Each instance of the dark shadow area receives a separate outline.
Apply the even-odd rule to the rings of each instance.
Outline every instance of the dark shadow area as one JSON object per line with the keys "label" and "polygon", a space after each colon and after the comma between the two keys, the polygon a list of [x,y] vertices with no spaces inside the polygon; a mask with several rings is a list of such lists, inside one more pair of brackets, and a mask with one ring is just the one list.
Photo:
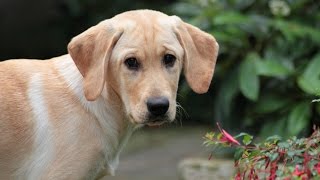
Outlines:
{"label": "dark shadow area", "polygon": [[0,60],[19,58],[31,58],[44,59],[54,57],[66,53],[66,47],[71,38],[87,29],[91,26],[97,24],[99,21],[110,18],[119,13],[130,10],[147,8],[149,9],[162,10],[174,0],[155,1],[155,0],[150,1],[144,0],[135,1],[125,0],[115,1],[105,0],[65,0],[30,0],[26,1],[22,0],[2,0],[0,3],[0,37],[1,41],[0,46]]}

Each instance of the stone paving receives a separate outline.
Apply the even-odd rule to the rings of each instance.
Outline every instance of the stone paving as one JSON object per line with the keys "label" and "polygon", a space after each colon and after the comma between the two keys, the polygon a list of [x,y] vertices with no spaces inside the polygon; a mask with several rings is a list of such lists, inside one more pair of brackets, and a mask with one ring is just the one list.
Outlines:
{"label": "stone paving", "polygon": [[120,157],[120,162],[119,167],[116,173],[116,176],[104,178],[104,180],[175,180],[179,179],[178,174],[178,163],[187,158],[199,158],[207,159],[210,154],[202,144],[204,134],[208,131],[208,127],[192,127],[188,126],[186,127],[172,127],[148,128],[137,131],[129,141],[129,143],[125,150]]}

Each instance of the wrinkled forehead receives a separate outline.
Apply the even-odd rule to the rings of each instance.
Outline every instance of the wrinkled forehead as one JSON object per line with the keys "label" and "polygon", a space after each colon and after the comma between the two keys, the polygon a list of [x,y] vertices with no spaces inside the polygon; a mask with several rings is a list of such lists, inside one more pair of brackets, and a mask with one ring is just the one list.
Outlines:
{"label": "wrinkled forehead", "polygon": [[182,48],[178,40],[174,29],[177,23],[175,18],[162,14],[158,15],[150,14],[129,14],[125,15],[114,18],[118,22],[116,23],[120,23],[124,31],[121,37],[117,43],[117,48],[146,48],[150,50],[153,49],[159,51],[164,48],[173,51],[179,55],[182,54]]}

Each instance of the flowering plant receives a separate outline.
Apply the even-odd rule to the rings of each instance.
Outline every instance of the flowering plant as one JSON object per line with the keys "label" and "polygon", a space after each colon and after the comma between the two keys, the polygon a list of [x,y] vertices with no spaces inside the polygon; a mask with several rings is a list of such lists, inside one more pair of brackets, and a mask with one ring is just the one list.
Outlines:
{"label": "flowering plant", "polygon": [[210,132],[205,135],[205,140],[204,144],[207,146],[224,147],[231,147],[236,148],[234,156],[236,172],[234,179],[239,180],[249,179],[252,180],[264,179],[273,180],[278,179],[295,180],[320,179],[320,130],[315,128],[311,136],[307,138],[300,138],[293,137],[287,140],[283,140],[278,136],[274,136],[267,138],[263,143],[252,143],[253,138],[254,137],[246,133],[241,133],[234,137],[221,128],[218,123],[219,133]]}

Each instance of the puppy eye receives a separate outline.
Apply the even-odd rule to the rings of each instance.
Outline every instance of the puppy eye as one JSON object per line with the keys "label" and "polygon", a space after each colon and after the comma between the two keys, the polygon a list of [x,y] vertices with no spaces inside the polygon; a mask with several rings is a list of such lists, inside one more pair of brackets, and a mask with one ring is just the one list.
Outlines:
{"label": "puppy eye", "polygon": [[172,67],[174,64],[176,60],[176,57],[174,55],[170,54],[166,54],[163,59],[163,63],[164,63],[166,67]]}
{"label": "puppy eye", "polygon": [[126,59],[125,62],[124,62],[128,69],[133,70],[138,70],[138,69],[140,65],[136,58],[131,57],[131,58]]}

